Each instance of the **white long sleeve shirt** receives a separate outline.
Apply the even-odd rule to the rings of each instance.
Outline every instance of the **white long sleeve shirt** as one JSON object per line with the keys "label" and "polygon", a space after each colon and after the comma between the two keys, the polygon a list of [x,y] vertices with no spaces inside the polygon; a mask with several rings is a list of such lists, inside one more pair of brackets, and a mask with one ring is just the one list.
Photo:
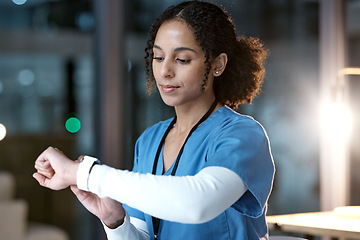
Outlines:
{"label": "white long sleeve shirt", "polygon": [[[245,193],[247,189],[240,177],[235,172],[223,167],[206,167],[197,174],[193,176],[163,176],[148,174],[142,174],[123,170],[119,170],[103,165],[95,165],[89,175],[92,160],[88,159],[80,163],[79,169],[77,175],[77,184],[80,189],[94,193],[101,197],[109,197],[139,210],[153,216],[161,219],[183,223],[201,223],[206,222],[214,218],[224,211],[229,207]],[[109,240],[131,239],[149,239],[149,232],[145,222],[136,218],[131,218],[127,215],[123,224],[116,229],[109,229],[104,225],[105,230]]]}

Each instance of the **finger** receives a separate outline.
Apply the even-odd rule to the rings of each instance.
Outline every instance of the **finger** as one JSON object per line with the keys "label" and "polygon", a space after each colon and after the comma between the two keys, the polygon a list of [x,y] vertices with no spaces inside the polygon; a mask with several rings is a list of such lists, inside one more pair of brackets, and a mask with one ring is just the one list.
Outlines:
{"label": "finger", "polygon": [[42,162],[38,163],[36,162],[34,167],[36,168],[34,169],[41,170],[45,170],[43,171],[49,170],[54,171],[50,163],[48,162]]}
{"label": "finger", "polygon": [[73,185],[71,186],[70,187],[71,191],[76,195],[81,191],[77,186]]}
{"label": "finger", "polygon": [[82,196],[86,196],[90,193],[79,189],[77,186],[73,185],[71,186],[70,187],[72,191],[77,197]]}
{"label": "finger", "polygon": [[82,190],[81,190],[75,185],[74,185],[70,186],[70,187],[72,191],[77,197],[81,199],[85,199],[87,197],[92,197],[97,196],[96,194]]}
{"label": "finger", "polygon": [[44,168],[41,166],[39,166],[35,165],[35,169],[39,171],[48,172],[54,172],[56,171],[52,168]]}
{"label": "finger", "polygon": [[37,172],[48,177],[49,178],[55,174],[55,171],[52,169],[48,169],[36,168]]}
{"label": "finger", "polygon": [[46,184],[46,177],[38,173],[34,173],[33,176],[38,182],[41,186],[47,187]]}
{"label": "finger", "polygon": [[34,166],[35,168],[35,169],[39,170],[48,171],[54,171],[54,170],[49,162],[39,163],[36,162]]}
{"label": "finger", "polygon": [[49,161],[44,161],[39,164],[44,168],[52,168],[52,167]]}
{"label": "finger", "polygon": [[73,192],[80,202],[83,202],[88,196],[89,198],[89,195],[90,193],[79,189],[77,186],[73,185],[71,186],[70,187],[72,192]]}
{"label": "finger", "polygon": [[41,168],[43,165],[44,167],[44,165],[47,160],[41,159],[37,159],[35,162],[35,168]]}
{"label": "finger", "polygon": [[47,149],[40,154],[36,160],[37,162],[41,162],[47,160],[48,158],[48,154],[56,150],[52,147],[48,147]]}
{"label": "finger", "polygon": [[55,173],[53,170],[38,170],[38,173],[49,179],[53,177]]}
{"label": "finger", "polygon": [[61,150],[55,147],[54,149],[59,152],[62,153],[63,153]]}
{"label": "finger", "polygon": [[55,173],[56,172],[52,169],[46,169],[36,168],[37,172],[44,176],[48,178],[51,178]]}

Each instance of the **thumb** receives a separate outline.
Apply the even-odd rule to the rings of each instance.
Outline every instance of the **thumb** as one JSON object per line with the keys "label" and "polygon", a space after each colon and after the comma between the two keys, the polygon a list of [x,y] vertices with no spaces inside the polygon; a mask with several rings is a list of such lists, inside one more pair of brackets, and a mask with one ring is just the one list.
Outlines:
{"label": "thumb", "polygon": [[33,174],[33,177],[37,180],[40,185],[44,187],[48,187],[49,189],[49,184],[48,180],[49,181],[46,177],[41,174],[36,172],[36,173]]}
{"label": "thumb", "polygon": [[81,190],[75,185],[71,185],[70,188],[71,190],[76,196],[82,192],[82,190]]}
{"label": "thumb", "polygon": [[82,202],[87,196],[88,198],[88,195],[89,193],[85,191],[79,189],[77,186],[73,185],[71,186],[70,187],[72,192],[73,192],[80,202]]}

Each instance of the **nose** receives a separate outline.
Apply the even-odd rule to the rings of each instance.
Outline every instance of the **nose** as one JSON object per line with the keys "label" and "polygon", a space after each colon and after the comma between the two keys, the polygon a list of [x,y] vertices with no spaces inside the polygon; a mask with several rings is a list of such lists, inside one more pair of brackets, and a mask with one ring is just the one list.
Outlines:
{"label": "nose", "polygon": [[174,75],[174,70],[172,64],[168,60],[164,60],[161,65],[160,71],[160,75],[164,78],[170,78],[174,77],[175,73]]}

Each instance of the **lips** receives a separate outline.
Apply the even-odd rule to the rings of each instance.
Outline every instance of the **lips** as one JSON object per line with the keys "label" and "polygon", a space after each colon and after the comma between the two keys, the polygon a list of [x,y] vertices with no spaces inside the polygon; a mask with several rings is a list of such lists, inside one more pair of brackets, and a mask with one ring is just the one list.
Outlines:
{"label": "lips", "polygon": [[161,90],[165,93],[170,93],[174,91],[179,88],[179,86],[171,85],[161,85],[160,83],[160,86]]}

